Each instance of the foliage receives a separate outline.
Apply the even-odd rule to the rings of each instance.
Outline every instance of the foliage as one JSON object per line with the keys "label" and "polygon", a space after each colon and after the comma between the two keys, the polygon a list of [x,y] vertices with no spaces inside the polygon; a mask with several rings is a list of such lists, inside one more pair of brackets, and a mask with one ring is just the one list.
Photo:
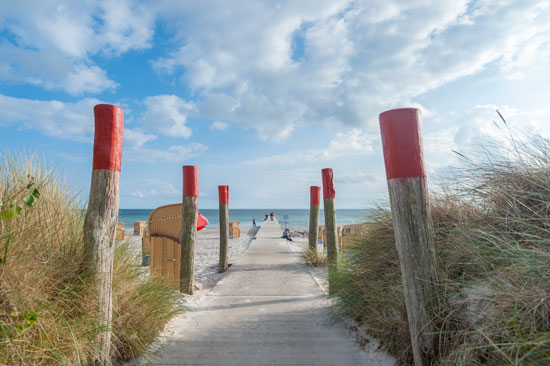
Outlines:
{"label": "foliage", "polygon": [[316,248],[312,248],[308,247],[302,252],[300,258],[302,263],[310,266],[319,267],[323,267],[327,266],[327,256],[323,253],[319,253]]}
{"label": "foliage", "polygon": [[[37,159],[3,157],[0,175],[0,199],[8,211],[13,203],[22,206],[22,213],[2,222],[0,244],[11,238],[7,259],[0,268],[0,364],[67,365],[85,365],[95,352],[94,344],[97,335],[102,329],[96,321],[96,298],[93,273],[83,269],[84,256],[82,238],[83,213],[79,203],[53,171],[41,167]],[[128,242],[117,242],[115,253],[113,296],[113,336],[112,359],[125,360],[147,353],[150,345],[168,320],[179,311],[176,300],[179,295],[160,282],[149,281],[139,264],[139,259]],[[31,179],[33,186],[21,185]],[[32,204],[32,210],[23,208]]]}
{"label": "foliage", "polygon": [[[446,186],[431,194],[430,204],[435,233],[439,275],[437,286],[440,307],[433,320],[438,342],[437,355],[439,365],[550,365],[550,181],[550,141],[537,137],[520,141],[514,138],[502,144],[487,147],[479,154],[468,158],[468,168],[459,174]],[[338,308],[341,312],[365,324],[367,332],[380,340],[381,348],[396,356],[402,364],[412,365],[409,334],[398,258],[395,247],[391,215],[386,209],[380,208],[367,219],[373,223],[371,230],[361,239],[336,273]]]}

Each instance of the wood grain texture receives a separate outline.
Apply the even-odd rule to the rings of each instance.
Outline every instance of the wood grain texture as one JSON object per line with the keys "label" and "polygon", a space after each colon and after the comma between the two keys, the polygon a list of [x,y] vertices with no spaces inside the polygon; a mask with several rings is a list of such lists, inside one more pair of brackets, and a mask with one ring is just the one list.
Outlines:
{"label": "wood grain texture", "polygon": [[228,267],[228,244],[229,228],[228,223],[229,217],[227,204],[220,204],[219,207],[220,238],[219,264],[218,272],[221,273],[226,271]]}
{"label": "wood grain texture", "polygon": [[180,289],[180,292],[192,295],[194,290],[194,261],[197,229],[198,209],[198,196],[183,196],[182,217],[182,227],[180,239],[181,247]]}
{"label": "wood grain texture", "polygon": [[336,218],[334,202],[334,198],[324,198],[324,209],[325,221],[327,253],[328,262],[332,264],[336,263],[338,259],[338,244],[337,233]]}
{"label": "wood grain texture", "polygon": [[120,172],[116,170],[93,170],[91,184],[89,200],[83,228],[83,234],[86,257],[86,266],[90,266],[95,272],[98,301],[98,318],[100,325],[106,330],[100,333],[97,340],[98,344],[98,352],[91,364],[96,365],[111,365],[110,356],[112,317],[112,279],[115,237],[115,233],[118,217],[119,198]]}
{"label": "wood grain texture", "polygon": [[336,218],[334,202],[334,198],[324,198],[324,207],[326,238],[327,254],[329,277],[329,293],[333,294],[334,287],[331,274],[332,273],[337,270],[338,260],[338,242],[337,233]]}
{"label": "wood grain texture", "polygon": [[311,250],[317,250],[318,231],[319,225],[319,213],[320,209],[319,205],[311,205],[310,208],[309,230],[308,237],[308,245]]}
{"label": "wood grain texture", "polygon": [[431,365],[434,359],[434,353],[435,338],[431,324],[436,302],[435,284],[437,277],[433,227],[430,216],[426,181],[425,177],[412,177],[408,178],[396,178],[388,180],[388,186],[395,234],[396,246],[400,261],[403,285],[415,365],[420,366]]}

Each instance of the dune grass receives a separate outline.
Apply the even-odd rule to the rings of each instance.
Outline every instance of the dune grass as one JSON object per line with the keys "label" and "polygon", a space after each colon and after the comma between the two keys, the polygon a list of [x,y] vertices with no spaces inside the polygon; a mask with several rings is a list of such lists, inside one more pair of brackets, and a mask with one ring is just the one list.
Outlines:
{"label": "dune grass", "polygon": [[[435,242],[438,261],[439,281],[436,285],[439,307],[433,320],[437,335],[437,365],[550,365],[550,141],[540,138],[533,138],[523,143],[513,140],[504,145],[489,149],[469,159],[469,166],[447,186],[431,194],[430,203],[436,238]],[[380,340],[382,348],[398,358],[403,365],[412,365],[412,357],[398,256],[395,248],[391,212],[381,207],[366,219],[373,223],[371,230],[358,240],[352,251],[340,264],[338,272],[333,274],[336,285],[337,308],[341,313],[354,318],[365,325],[368,333]]]}
{"label": "dune grass", "polygon": [[326,267],[328,262],[326,254],[321,253],[317,250],[313,248],[308,247],[304,249],[300,255],[300,262],[310,266],[317,267]]}
{"label": "dune grass", "polygon": [[[94,275],[81,268],[84,259],[82,237],[83,214],[78,199],[54,172],[44,167],[34,158],[12,158],[3,156],[0,174],[0,199],[4,202],[6,198],[12,196],[21,183],[33,177],[41,196],[31,208],[25,208],[19,216],[1,223],[0,242],[3,248],[9,235],[10,241],[5,263],[0,266],[0,364],[67,365],[82,365],[87,363],[95,352],[94,341],[101,330],[93,316],[96,310]],[[166,322],[179,311],[176,300],[178,296],[161,282],[148,280],[138,265],[139,261],[127,242],[118,242],[115,249],[113,296],[113,343],[111,356],[114,361],[127,360],[139,355],[146,355],[151,344]]]}

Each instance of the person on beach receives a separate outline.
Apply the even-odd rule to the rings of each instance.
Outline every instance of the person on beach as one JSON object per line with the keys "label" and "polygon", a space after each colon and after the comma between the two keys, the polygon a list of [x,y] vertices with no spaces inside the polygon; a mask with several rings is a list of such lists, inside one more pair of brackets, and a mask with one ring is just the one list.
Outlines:
{"label": "person on beach", "polygon": [[272,212],[270,212],[270,217],[271,221],[273,221],[274,213]]}
{"label": "person on beach", "polygon": [[268,217],[268,215],[266,212],[264,221],[267,221]]}
{"label": "person on beach", "polygon": [[290,234],[290,230],[287,228],[285,228],[285,230],[283,232],[282,238],[286,238],[289,241],[293,241]]}
{"label": "person on beach", "polygon": [[256,227],[256,221],[254,217],[253,220],[253,227]]}

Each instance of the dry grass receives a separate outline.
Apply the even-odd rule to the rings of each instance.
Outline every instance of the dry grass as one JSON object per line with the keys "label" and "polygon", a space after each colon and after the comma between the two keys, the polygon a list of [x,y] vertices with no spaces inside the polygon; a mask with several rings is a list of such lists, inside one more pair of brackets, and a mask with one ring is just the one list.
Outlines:
{"label": "dry grass", "polygon": [[[489,149],[471,159],[469,168],[456,178],[453,188],[431,196],[430,204],[436,235],[436,248],[440,274],[437,286],[440,307],[433,321],[438,336],[437,365],[550,365],[550,142],[536,137],[523,144],[513,140],[507,145]],[[364,323],[368,332],[381,341],[381,347],[397,357],[403,365],[413,365],[398,257],[395,249],[391,214],[382,207],[368,218],[374,226],[343,263],[335,277],[338,289],[336,294],[340,311]]]}
{"label": "dry grass", "polygon": [[[3,221],[0,233],[0,244],[5,244],[7,235],[11,232],[11,242],[5,264],[0,266],[0,364],[67,365],[84,365],[95,351],[94,340],[101,329],[93,317],[95,310],[93,274],[82,270],[83,255],[82,234],[83,212],[79,207],[79,202],[52,172],[40,166],[35,158],[12,160],[4,156],[0,176],[0,199],[8,197],[18,184],[18,180],[24,180],[28,174],[34,177],[42,195],[36,205],[8,223]],[[124,360],[147,353],[148,347],[167,321],[177,312],[176,295],[161,283],[146,281],[135,257],[127,243],[117,243],[115,257],[113,298],[114,312],[114,332],[112,354],[113,360]],[[25,318],[37,318],[34,323]]]}
{"label": "dry grass", "polygon": [[307,265],[317,267],[326,267],[328,262],[326,254],[320,253],[315,249],[308,247],[301,254],[300,258],[301,262]]}

